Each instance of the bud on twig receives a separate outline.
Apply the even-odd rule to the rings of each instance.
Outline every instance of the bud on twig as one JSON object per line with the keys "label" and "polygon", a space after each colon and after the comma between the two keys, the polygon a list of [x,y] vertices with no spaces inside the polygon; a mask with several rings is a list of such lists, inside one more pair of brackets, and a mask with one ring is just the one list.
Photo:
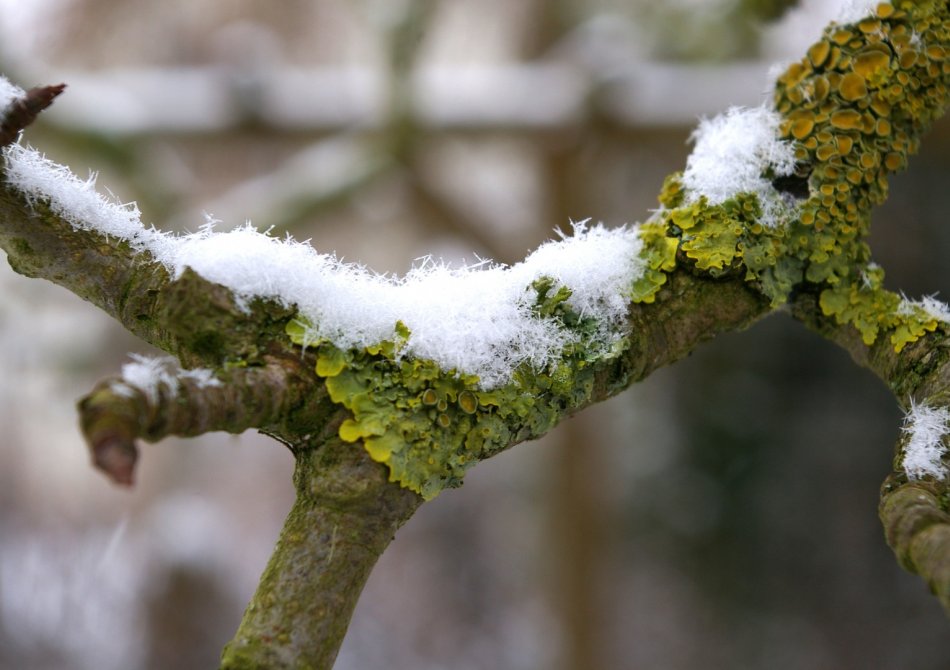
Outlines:
{"label": "bud on twig", "polygon": [[15,100],[4,110],[0,124],[0,147],[4,147],[15,141],[20,131],[32,123],[41,112],[51,105],[54,99],[63,92],[66,86],[65,84],[51,86],[35,87],[27,91],[24,96]]}

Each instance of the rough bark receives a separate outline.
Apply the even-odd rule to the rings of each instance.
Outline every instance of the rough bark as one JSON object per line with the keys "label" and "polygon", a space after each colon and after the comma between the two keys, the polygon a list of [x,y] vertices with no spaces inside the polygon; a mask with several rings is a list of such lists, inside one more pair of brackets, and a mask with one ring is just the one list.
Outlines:
{"label": "rough bark", "polygon": [[230,670],[260,668],[331,668],[358,598],[369,573],[399,527],[408,520],[423,500],[419,496],[388,481],[385,468],[371,460],[365,451],[342,442],[334,433],[346,414],[342,411],[311,439],[314,448],[294,448],[297,457],[294,477],[298,498],[288,516],[274,552],[234,638],[223,651],[222,667]]}

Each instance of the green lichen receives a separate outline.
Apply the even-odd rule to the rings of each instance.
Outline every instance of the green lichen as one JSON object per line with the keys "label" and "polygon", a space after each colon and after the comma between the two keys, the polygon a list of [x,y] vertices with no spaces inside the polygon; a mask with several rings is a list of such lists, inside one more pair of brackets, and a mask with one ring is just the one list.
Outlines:
{"label": "green lichen", "polygon": [[823,287],[820,300],[822,311],[840,324],[854,325],[868,346],[885,334],[897,351],[938,326],[938,321],[921,308],[901,309],[901,297],[882,288],[883,271],[870,264],[871,253],[865,241],[869,232],[871,208],[887,199],[888,176],[906,165],[908,156],[917,150],[920,137],[947,106],[950,69],[945,50],[950,38],[950,19],[946,2],[909,2],[879,3],[873,16],[852,25],[831,25],[802,61],[794,64],[779,78],[775,98],[776,108],[786,117],[782,127],[783,138],[797,141],[797,158],[812,169],[809,179],[810,196],[790,229],[787,252],[805,261],[805,280]]}
{"label": "green lichen", "polygon": [[[789,230],[783,226],[764,226],[759,221],[762,214],[757,195],[740,194],[719,204],[711,205],[704,196],[694,202],[661,210],[652,222],[642,225],[639,231],[643,246],[640,256],[648,269],[636,283],[633,292],[633,302],[650,303],[665,281],[665,275],[681,263],[715,278],[739,272],[750,282],[756,282],[761,290],[777,306],[783,303],[794,286],[802,281],[804,262],[788,252]],[[677,197],[667,198],[668,193],[679,194],[679,173],[667,178],[661,200],[668,205],[681,200]]]}
{"label": "green lichen", "polygon": [[921,306],[906,302],[896,294],[882,288],[884,272],[878,267],[872,266],[865,272],[861,285],[843,284],[824,290],[820,297],[820,306],[825,315],[834,316],[839,323],[848,323],[857,329],[866,345],[874,344],[880,333],[889,333],[889,340],[896,352],[901,352],[906,345],[915,341],[928,332],[935,331],[941,321]]}
{"label": "green lichen", "polygon": [[[853,25],[832,24],[802,60],[791,65],[776,83],[775,108],[784,118],[780,128],[781,138],[794,143],[799,168],[795,176],[772,182],[787,194],[785,208],[776,226],[759,224],[761,204],[753,194],[740,194],[720,205],[711,205],[703,198],[688,203],[679,173],[666,178],[659,198],[662,208],[650,225],[640,228],[645,250],[640,254],[650,268],[634,293],[635,302],[651,302],[664,281],[656,275],[682,264],[714,277],[740,269],[777,306],[785,302],[793,291],[808,284],[821,292],[820,308],[840,324],[854,326],[869,345],[885,334],[897,351],[944,323],[919,307],[903,308],[901,297],[882,288],[883,273],[873,265],[867,241],[871,209],[886,200],[889,175],[906,166],[908,156],[917,150],[920,137],[947,106],[950,78],[950,12],[945,1],[879,3],[872,16]],[[676,239],[675,253],[657,243]]]}
{"label": "green lichen", "polygon": [[652,223],[647,223],[640,226],[638,233],[643,245],[639,256],[644,263],[644,267],[640,276],[635,281],[631,290],[631,297],[634,302],[641,303],[653,303],[657,293],[667,280],[668,273],[676,267],[676,254],[679,244],[679,239],[668,232],[668,228],[662,224]]}
{"label": "green lichen", "polygon": [[[437,363],[403,354],[411,333],[402,322],[395,325],[393,339],[365,348],[342,349],[329,342],[309,339],[310,325],[300,317],[289,323],[286,330],[293,342],[316,350],[316,373],[324,378],[331,400],[346,407],[353,415],[341,424],[338,435],[346,442],[361,442],[373,459],[389,467],[390,479],[430,500],[445,488],[459,486],[466,470],[477,462],[520,441],[545,434],[567,412],[590,401],[593,392],[594,370],[591,362],[604,359],[603,346],[597,343],[599,326],[595,319],[580,316],[569,305],[570,290],[545,277],[530,285],[536,297],[533,307],[536,317],[549,320],[576,333],[576,340],[565,348],[557,362],[540,371],[526,364],[515,370],[510,384],[489,390],[480,388],[478,377],[453,370],[442,370]],[[624,345],[619,341],[605,358],[618,354]]]}

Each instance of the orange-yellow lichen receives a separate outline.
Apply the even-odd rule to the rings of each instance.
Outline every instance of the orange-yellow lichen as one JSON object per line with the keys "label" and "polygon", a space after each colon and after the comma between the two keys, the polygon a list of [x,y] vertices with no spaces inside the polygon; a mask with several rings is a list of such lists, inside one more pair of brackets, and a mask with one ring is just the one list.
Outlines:
{"label": "orange-yellow lichen", "polygon": [[831,116],[830,121],[832,125],[836,128],[848,130],[861,128],[862,122],[862,115],[858,112],[852,109],[843,109],[834,112]]}
{"label": "orange-yellow lichen", "polygon": [[792,118],[798,111],[799,91],[829,90],[812,108],[813,127],[800,136],[792,132],[792,125],[782,125],[784,136],[797,142],[796,157],[811,168],[809,200],[801,206],[798,225],[811,234],[789,236],[790,252],[799,258],[808,257],[807,278],[829,283],[822,296],[822,308],[843,323],[857,323],[865,339],[872,342],[879,332],[890,331],[894,346],[902,346],[925,329],[908,326],[899,318],[873,312],[889,301],[881,298],[884,289],[870,291],[874,298],[866,300],[860,290],[851,288],[860,280],[853,268],[869,260],[870,252],[864,240],[868,233],[871,207],[885,200],[888,174],[905,167],[908,155],[917,149],[920,134],[947,104],[950,85],[950,10],[945,2],[897,0],[876,5],[872,16],[852,25],[833,25],[800,62],[793,65],[794,78],[779,77],[776,92],[776,108]]}
{"label": "orange-yellow lichen", "polygon": [[857,73],[851,72],[844,76],[839,86],[839,91],[843,99],[847,101],[853,101],[867,97],[867,90],[864,78]]}

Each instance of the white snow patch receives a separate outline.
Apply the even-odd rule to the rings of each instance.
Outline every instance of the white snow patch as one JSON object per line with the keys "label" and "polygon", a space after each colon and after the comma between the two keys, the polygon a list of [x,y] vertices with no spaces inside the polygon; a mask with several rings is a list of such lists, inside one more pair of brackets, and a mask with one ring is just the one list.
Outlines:
{"label": "white snow patch", "polygon": [[201,388],[220,386],[221,382],[216,378],[211,370],[200,368],[186,370],[180,369],[176,360],[171,357],[150,357],[137,354],[129,354],[133,361],[122,366],[121,382],[115,383],[111,386],[112,391],[120,395],[130,396],[137,390],[145,394],[151,403],[157,403],[159,393],[163,387],[168,394],[175,395],[180,387],[180,380],[189,380]]}
{"label": "white snow patch", "polygon": [[911,300],[904,297],[900,303],[897,312],[900,315],[908,316],[913,314],[918,309],[922,310],[931,317],[941,322],[950,324],[950,306],[932,296],[925,296],[919,300]]}
{"label": "white snow patch", "polygon": [[454,268],[426,257],[402,278],[375,274],[361,266],[344,263],[331,255],[317,253],[309,244],[269,237],[248,225],[223,234],[207,226],[196,234],[178,239],[177,248],[162,258],[177,275],[189,266],[204,278],[228,286],[244,301],[259,296],[295,306],[315,326],[309,337],[314,341],[326,339],[343,348],[367,346],[394,339],[396,322],[402,321],[412,333],[402,353],[435,361],[444,369],[478,375],[484,388],[506,383],[517,366],[526,361],[539,369],[559,356],[564,346],[575,341],[573,334],[553,321],[537,318],[532,312],[535,296],[529,285],[545,275],[555,280],[554,292],[563,285],[573,290],[567,303],[582,316],[596,317],[601,325],[597,340],[605,352],[619,337],[627,307],[626,292],[644,268],[638,256],[642,244],[632,226],[611,230],[582,223],[574,226],[574,235],[541,246],[523,262],[510,267],[498,266],[485,262],[474,266]]}
{"label": "white snow patch", "polygon": [[137,354],[131,354],[132,362],[123,365],[121,377],[124,384],[139,390],[144,393],[151,403],[157,403],[160,387],[164,386],[168,392],[175,394],[178,389],[178,379],[172,371],[176,363],[172,357],[150,357]]}
{"label": "white snow patch", "polygon": [[848,0],[841,7],[835,21],[841,24],[855,23],[876,14],[876,7],[880,4],[890,4],[892,3],[880,0]]}
{"label": "white snow patch", "polygon": [[200,389],[212,387],[218,387],[222,385],[220,380],[214,376],[214,371],[204,368],[196,368],[194,369],[180,370],[177,375],[179,380],[185,379],[191,381]]}
{"label": "white snow patch", "polygon": [[696,146],[688,159],[682,180],[690,203],[705,195],[710,204],[718,204],[741,193],[753,193],[758,195],[763,211],[762,223],[774,225],[781,205],[781,196],[764,175],[770,168],[773,176],[788,176],[794,172],[795,163],[793,143],[778,139],[781,116],[775,111],[764,106],[749,108],[735,107],[711,119],[702,119],[691,137]]}
{"label": "white snow patch", "polygon": [[[136,251],[148,251],[177,278],[188,266],[206,279],[231,288],[242,307],[257,296],[294,307],[313,324],[312,340],[326,339],[343,348],[367,346],[394,339],[396,322],[402,321],[412,332],[401,354],[434,360],[444,369],[477,375],[484,389],[507,383],[516,367],[526,362],[538,370],[559,357],[564,347],[578,338],[554,319],[538,318],[532,308],[537,297],[530,284],[543,276],[555,279],[554,292],[564,285],[573,291],[567,303],[581,315],[598,321],[593,348],[604,353],[621,338],[630,287],[646,268],[638,255],[642,246],[635,227],[626,226],[610,230],[583,222],[574,226],[573,235],[541,246],[523,262],[510,267],[483,262],[474,266],[454,268],[426,258],[402,278],[378,275],[361,266],[344,263],[332,255],[319,254],[309,244],[271,237],[248,225],[223,233],[215,232],[212,220],[195,234],[178,237],[143,227],[137,207],[116,203],[95,192],[94,177],[84,181],[33,150],[16,144],[2,150],[7,182],[33,203],[47,200],[54,211],[77,229],[92,230],[127,241]],[[162,383],[174,392],[178,380],[162,363],[138,358],[122,371],[127,384],[154,394]]]}
{"label": "white snow patch", "polygon": [[76,228],[95,231],[125,240],[136,250],[160,248],[162,241],[167,241],[167,235],[153,229],[145,229],[141,222],[139,210],[135,204],[120,204],[104,197],[95,190],[96,175],[92,174],[87,180],[81,180],[66,167],[55,163],[36,151],[17,143],[6,147],[3,151],[5,178],[9,185],[24,194],[32,204],[42,200],[48,200],[52,210]]}
{"label": "white snow patch", "polygon": [[942,480],[947,474],[946,466],[942,462],[942,457],[948,452],[943,440],[950,430],[950,412],[947,408],[930,406],[925,403],[916,404],[912,401],[910,409],[905,417],[902,431],[910,436],[904,450],[903,467],[910,479],[918,479],[926,475],[930,475]]}

